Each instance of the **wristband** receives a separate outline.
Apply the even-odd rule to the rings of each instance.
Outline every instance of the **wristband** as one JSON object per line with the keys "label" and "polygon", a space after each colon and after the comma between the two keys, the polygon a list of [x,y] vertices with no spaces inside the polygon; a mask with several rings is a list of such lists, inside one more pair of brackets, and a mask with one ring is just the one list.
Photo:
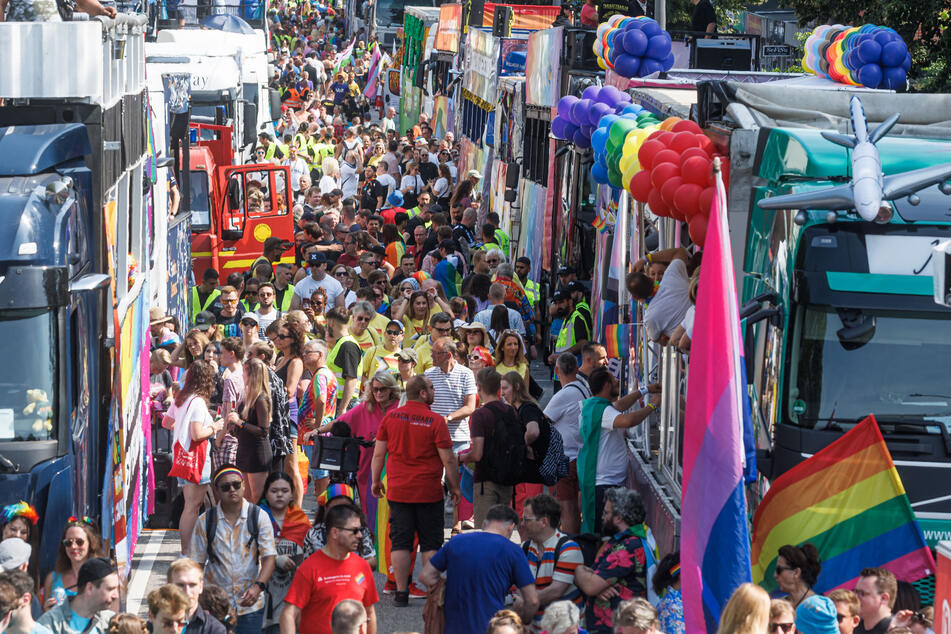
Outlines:
{"label": "wristband", "polygon": [[650,264],[652,263],[652,256],[650,252],[648,252],[645,257],[646,261]]}
{"label": "wristband", "polygon": [[647,406],[648,407],[652,409],[655,413],[657,411],[657,407],[652,403],[648,403]]}
{"label": "wristband", "polygon": [[260,581],[255,581],[255,586],[256,584],[263,593],[267,590],[267,585],[264,583]]}
{"label": "wristband", "polygon": [[641,396],[641,398],[646,397],[649,392],[648,388],[643,386],[639,388],[639,392]]}

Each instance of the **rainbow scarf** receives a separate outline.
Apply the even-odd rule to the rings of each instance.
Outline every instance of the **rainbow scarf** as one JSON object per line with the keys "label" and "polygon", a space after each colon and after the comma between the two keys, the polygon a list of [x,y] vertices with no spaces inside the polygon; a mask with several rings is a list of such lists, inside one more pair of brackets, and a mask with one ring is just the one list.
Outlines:
{"label": "rainbow scarf", "polygon": [[282,526],[278,525],[269,506],[266,501],[262,501],[259,506],[266,512],[271,521],[275,539],[279,538],[283,538],[293,542],[303,547],[305,536],[311,527],[311,523],[303,510],[294,505],[288,506],[285,516],[284,521]]}

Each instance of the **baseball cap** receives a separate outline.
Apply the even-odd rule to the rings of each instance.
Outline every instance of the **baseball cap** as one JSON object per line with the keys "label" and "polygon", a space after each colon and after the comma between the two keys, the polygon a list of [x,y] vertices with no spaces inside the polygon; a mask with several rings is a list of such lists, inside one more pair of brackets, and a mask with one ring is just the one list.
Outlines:
{"label": "baseball cap", "polygon": [[444,209],[440,204],[436,203],[432,203],[429,205],[429,209],[430,213],[434,214],[436,213],[440,213],[444,211]]}
{"label": "baseball cap", "polygon": [[0,567],[4,572],[13,570],[24,564],[28,563],[32,552],[32,546],[20,538],[9,538],[0,542]]}
{"label": "baseball cap", "polygon": [[401,331],[405,332],[405,328],[403,324],[400,320],[391,319],[388,323],[387,326],[394,325],[398,326]]}
{"label": "baseball cap", "polygon": [[279,247],[285,248],[289,248],[292,243],[277,237],[272,236],[266,239],[263,246],[264,250],[268,250]]}
{"label": "baseball cap", "polygon": [[416,363],[418,363],[418,357],[416,351],[410,348],[404,348],[399,350],[395,353],[395,357],[399,360]]}
{"label": "baseball cap", "polygon": [[567,285],[567,289],[569,293],[579,292],[583,293],[588,292],[584,285],[577,281],[572,281]]}
{"label": "baseball cap", "polygon": [[404,199],[402,193],[397,190],[390,193],[387,199],[387,201],[391,206],[396,207],[402,206]]}
{"label": "baseball cap", "polygon": [[248,312],[243,314],[241,318],[239,323],[242,323],[246,321],[253,321],[255,325],[259,325],[260,323],[258,315],[252,312]]}
{"label": "baseball cap", "polygon": [[571,266],[561,266],[558,271],[558,275],[567,275],[575,273],[575,269]]}
{"label": "baseball cap", "polygon": [[356,223],[353,223],[349,228],[349,232],[353,233],[356,232],[361,231],[362,229],[360,225]]}
{"label": "baseball cap", "polygon": [[369,251],[375,254],[385,256],[386,254],[386,248],[381,245],[374,245],[370,247]]}
{"label": "baseball cap", "polygon": [[113,564],[106,558],[98,557],[87,560],[81,567],[77,575],[77,589],[81,592],[84,587],[89,583],[97,582],[111,574],[115,574],[117,571]]}
{"label": "baseball cap", "polygon": [[552,301],[555,302],[564,301],[570,298],[568,294],[565,290],[556,290],[552,295]]}
{"label": "baseball cap", "polygon": [[481,179],[482,177],[481,173],[477,170],[473,169],[467,173],[467,178],[474,178]]}
{"label": "baseball cap", "polygon": [[795,620],[796,630],[807,634],[835,634],[839,631],[837,611],[834,603],[830,598],[820,595],[813,595],[804,600],[796,609]]}
{"label": "baseball cap", "polygon": [[326,256],[321,252],[313,252],[308,255],[307,261],[311,264],[319,264],[327,262]]}
{"label": "baseball cap", "polygon": [[195,327],[201,328],[204,327],[213,326],[217,323],[214,314],[210,311],[201,311],[196,317],[194,323]]}

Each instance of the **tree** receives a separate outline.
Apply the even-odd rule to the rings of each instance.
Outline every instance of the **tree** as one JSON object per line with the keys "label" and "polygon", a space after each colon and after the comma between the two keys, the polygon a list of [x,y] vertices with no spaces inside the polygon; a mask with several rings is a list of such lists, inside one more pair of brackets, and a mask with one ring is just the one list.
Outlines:
{"label": "tree", "polygon": [[869,24],[891,27],[898,32],[909,46],[912,62],[909,78],[911,90],[922,92],[941,92],[951,90],[951,21],[951,14],[946,0],[870,0],[862,3],[851,0],[784,0],[784,4],[795,11],[802,25],[813,24],[842,24],[858,26]]}
{"label": "tree", "polygon": [[[694,7],[690,0],[667,0],[667,30],[689,30]],[[718,18],[718,30],[722,32],[733,30],[729,28],[735,23],[735,15],[745,10],[752,5],[760,4],[761,2],[750,2],[746,0],[715,0],[714,5]]]}

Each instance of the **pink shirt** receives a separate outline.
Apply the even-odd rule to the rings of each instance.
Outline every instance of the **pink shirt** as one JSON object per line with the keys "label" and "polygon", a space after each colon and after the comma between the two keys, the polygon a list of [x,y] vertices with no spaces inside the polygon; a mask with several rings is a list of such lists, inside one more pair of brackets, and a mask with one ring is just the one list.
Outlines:
{"label": "pink shirt", "polygon": [[598,27],[598,14],[596,6],[585,3],[582,7],[580,14],[580,21],[582,25],[593,27]]}
{"label": "pink shirt", "polygon": [[[337,419],[348,424],[354,437],[361,437],[365,440],[374,441],[381,422],[387,411],[393,410],[393,405],[385,412],[376,407],[371,413],[364,402],[362,402]],[[362,492],[368,490],[371,479],[371,464],[374,447],[361,448],[359,468],[357,474],[358,489]],[[366,501],[361,494],[361,505],[365,514],[367,513]]]}

